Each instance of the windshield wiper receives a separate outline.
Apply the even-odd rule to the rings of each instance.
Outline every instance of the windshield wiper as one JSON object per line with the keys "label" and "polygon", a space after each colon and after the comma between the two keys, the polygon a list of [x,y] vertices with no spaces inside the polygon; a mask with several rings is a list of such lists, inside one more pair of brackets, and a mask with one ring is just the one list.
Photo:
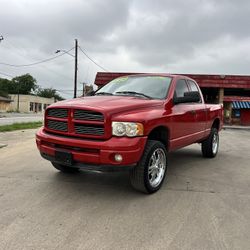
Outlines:
{"label": "windshield wiper", "polygon": [[112,93],[106,92],[98,92],[94,95],[114,95]]}
{"label": "windshield wiper", "polygon": [[148,98],[148,99],[152,99],[153,98],[149,96],[142,93],[137,92],[133,91],[117,91],[119,92],[115,92],[115,94],[119,94],[132,95],[142,96]]}

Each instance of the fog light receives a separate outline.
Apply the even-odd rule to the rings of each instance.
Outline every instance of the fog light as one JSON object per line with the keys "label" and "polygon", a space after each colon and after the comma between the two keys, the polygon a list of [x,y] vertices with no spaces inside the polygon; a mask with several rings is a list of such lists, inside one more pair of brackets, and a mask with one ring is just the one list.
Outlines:
{"label": "fog light", "polygon": [[115,161],[120,162],[123,160],[122,155],[118,154],[114,154],[116,155],[114,157]]}

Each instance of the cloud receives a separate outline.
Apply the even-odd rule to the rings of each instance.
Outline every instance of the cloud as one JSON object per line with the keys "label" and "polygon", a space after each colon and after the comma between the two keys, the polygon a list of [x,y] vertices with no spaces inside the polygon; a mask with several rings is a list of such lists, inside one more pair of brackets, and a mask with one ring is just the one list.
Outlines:
{"label": "cloud", "polygon": [[203,48],[203,53],[208,53],[204,49],[205,45],[212,45],[216,41],[220,41],[225,37],[229,36],[233,38],[236,43],[241,43],[243,39],[248,38],[249,34],[246,29],[246,25],[250,20],[249,13],[250,9],[250,5],[247,1],[243,7],[238,2],[222,1],[202,1],[195,0],[183,3],[183,1],[177,1],[171,4],[170,0],[163,3],[154,5],[155,2],[149,1],[144,1],[145,7],[141,10],[138,5],[134,6],[131,12],[132,17],[129,25],[127,31],[121,34],[124,42],[124,46],[130,48],[130,52],[134,59],[147,66],[157,65],[161,67],[169,63],[176,62],[186,57],[192,59],[195,52],[199,49]]}
{"label": "cloud", "polygon": [[[74,39],[78,38],[80,46],[101,65],[111,71],[156,72],[199,73],[249,74],[248,65],[249,65],[250,37],[247,26],[250,21],[250,2],[243,0],[239,1],[227,0],[218,1],[212,0],[169,1],[109,0],[104,1],[98,0],[55,0],[51,1],[47,0],[0,0],[2,11],[0,17],[0,34],[6,39],[0,43],[0,61],[15,64],[22,64],[29,63],[53,56],[56,49],[71,49],[74,45]],[[60,90],[70,90],[66,96],[71,96],[73,81],[73,59],[66,55],[55,60],[42,65],[28,68],[13,68],[0,65],[0,72],[15,75],[29,72],[35,77],[40,85],[44,87],[54,87]],[[79,51],[79,82],[93,82],[96,72],[101,70],[91,62]]]}

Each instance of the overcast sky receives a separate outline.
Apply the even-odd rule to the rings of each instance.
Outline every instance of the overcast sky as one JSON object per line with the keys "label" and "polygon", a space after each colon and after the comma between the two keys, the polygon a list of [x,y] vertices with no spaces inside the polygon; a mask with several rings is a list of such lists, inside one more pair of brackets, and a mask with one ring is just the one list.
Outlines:
{"label": "overcast sky", "polygon": [[[250,74],[250,1],[244,0],[201,0],[173,1],[167,0],[161,1],[141,0],[0,0],[0,34],[5,38],[0,44],[0,63],[19,64],[28,64],[55,56],[55,51],[59,49],[70,50],[74,45],[74,39],[77,38],[81,47],[99,64],[110,71],[125,72],[160,72],[183,73],[232,74]],[[70,98],[73,94],[73,75],[74,59],[66,54],[52,61],[30,67],[12,67],[0,65],[0,72],[12,76],[29,73],[35,77],[39,85],[43,87],[55,87],[64,96]],[[79,70],[78,89],[82,88],[80,82],[93,83],[97,71],[102,71],[79,51]]]}

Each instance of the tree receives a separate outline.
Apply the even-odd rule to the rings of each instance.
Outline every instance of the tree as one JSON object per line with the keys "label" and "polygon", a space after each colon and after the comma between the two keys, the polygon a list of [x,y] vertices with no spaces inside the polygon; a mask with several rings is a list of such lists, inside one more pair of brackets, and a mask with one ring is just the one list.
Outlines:
{"label": "tree", "polygon": [[54,98],[57,100],[65,100],[58,93],[57,95],[56,89],[50,88],[42,88],[37,85],[36,79],[29,74],[25,74],[20,76],[15,77],[11,80],[0,78],[0,95],[3,96],[7,97],[9,93],[10,94],[25,94],[27,95],[33,93],[38,95],[39,96],[47,98]]}
{"label": "tree", "polygon": [[11,84],[11,81],[7,79],[1,78],[0,79],[0,96],[8,97],[8,93],[9,93],[8,89],[10,84]]}
{"label": "tree", "polygon": [[26,75],[23,75],[15,77],[11,80],[11,84],[9,89],[9,93],[11,94],[15,94],[19,92],[21,94],[30,94],[35,91],[38,87],[38,86],[36,83],[36,79],[29,74],[24,74]]}
{"label": "tree", "polygon": [[47,88],[41,89],[43,88],[38,88],[36,92],[37,95],[41,97],[49,98],[53,98],[54,97],[55,99],[61,101],[59,100],[64,100],[60,95],[56,93],[56,89],[51,88]]}

